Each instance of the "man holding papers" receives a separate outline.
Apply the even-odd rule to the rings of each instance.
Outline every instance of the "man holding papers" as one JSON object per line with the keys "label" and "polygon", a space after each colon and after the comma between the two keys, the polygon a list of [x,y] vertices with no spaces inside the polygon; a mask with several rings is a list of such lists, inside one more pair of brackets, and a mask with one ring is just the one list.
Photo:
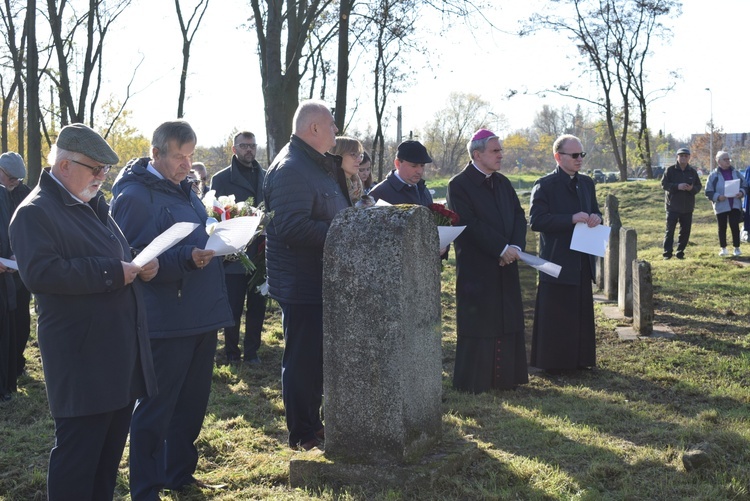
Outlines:
{"label": "man holding papers", "polygon": [[727,224],[730,227],[734,249],[733,256],[741,256],[740,243],[740,222],[742,218],[742,198],[746,195],[747,187],[743,178],[732,166],[729,153],[725,151],[719,151],[716,156],[718,166],[710,175],[706,184],[705,195],[712,202],[718,225],[718,235],[721,249],[718,256],[729,256],[727,249]]}
{"label": "man holding papers", "polygon": [[457,343],[453,387],[459,390],[478,393],[492,389],[509,389],[528,382],[524,329],[523,309],[517,260],[526,243],[526,218],[515,191],[506,177],[499,173],[503,154],[499,138],[490,130],[482,129],[477,131],[467,145],[471,161],[462,171],[450,180],[447,191],[447,205],[460,216],[460,222],[467,227],[455,240],[457,277],[456,286],[457,320]]}
{"label": "man holding papers", "polygon": [[562,370],[586,369],[595,366],[595,331],[592,288],[595,265],[594,256],[570,249],[575,224],[583,223],[592,228],[600,224],[602,220],[592,179],[579,173],[585,156],[580,139],[571,135],[562,135],[553,143],[553,153],[558,166],[554,172],[536,181],[531,194],[530,221],[533,230],[541,233],[539,256],[563,267],[557,278],[546,274],[540,274],[535,311],[530,364],[551,373],[558,373]]}
{"label": "man holding papers", "polygon": [[131,263],[131,247],[109,214],[107,203],[99,190],[112,164],[118,163],[118,157],[101,136],[83,124],[71,124],[62,129],[48,157],[52,166],[41,173],[39,183],[19,206],[10,225],[11,243],[23,282],[36,298],[39,311],[37,336],[42,359],[50,410],[55,423],[55,445],[50,454],[47,482],[48,499],[112,499],[135,399],[155,394],[157,389],[146,325],[146,311],[141,291],[144,280],[151,280],[159,271],[156,259],[141,266]]}
{"label": "man holding papers", "polygon": [[194,444],[201,429],[209,397],[218,329],[232,325],[232,315],[227,298],[222,265],[211,250],[204,250],[208,237],[205,226],[207,215],[203,205],[187,180],[197,137],[189,123],[180,120],[163,123],[154,131],[152,142],[152,159],[146,158],[135,160],[124,168],[113,188],[112,214],[136,253],[177,222],[198,223],[198,227],[182,240],[158,256],[159,274],[145,288],[149,331],[159,391],[158,395],[139,400],[133,413],[130,444],[130,485],[132,500],[157,500],[161,488],[179,490],[198,481],[192,476],[197,466],[198,454]]}

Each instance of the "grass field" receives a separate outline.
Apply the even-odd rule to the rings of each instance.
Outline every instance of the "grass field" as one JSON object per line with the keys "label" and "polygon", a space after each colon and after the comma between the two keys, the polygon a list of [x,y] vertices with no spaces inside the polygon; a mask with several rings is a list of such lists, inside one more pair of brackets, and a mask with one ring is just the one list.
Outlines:
{"label": "grass field", "polygon": [[[691,241],[684,261],[660,259],[664,220],[663,193],[656,181],[598,185],[601,203],[608,192],[618,196],[623,225],[637,229],[639,258],[651,262],[655,287],[656,323],[669,325],[677,335],[671,339],[618,340],[614,328],[625,323],[606,318],[597,304],[598,365],[595,371],[561,376],[531,375],[529,384],[512,391],[465,396],[450,388],[455,344],[454,261],[444,267],[442,283],[444,368],[443,435],[475,442],[481,451],[477,461],[458,474],[440,479],[433,488],[417,492],[404,489],[367,491],[356,486],[340,491],[308,491],[288,487],[289,460],[301,453],[288,449],[280,390],[280,363],[283,347],[279,310],[273,304],[268,313],[261,352],[262,366],[255,368],[216,366],[208,414],[198,444],[201,455],[197,477],[208,483],[228,485],[223,491],[199,490],[184,494],[164,494],[167,500],[317,499],[368,499],[699,500],[750,499],[750,325],[750,258],[719,259],[715,219],[706,198],[699,194]],[[0,500],[45,500],[46,462],[53,443],[53,424],[48,412],[38,350],[33,344],[28,350],[30,369],[13,401],[0,406]],[[680,461],[684,452],[700,442],[712,443],[718,451],[713,465],[699,472],[687,472]],[[528,334],[533,313],[535,275],[524,266],[522,274]],[[127,499],[127,449],[121,467],[116,499]],[[743,243],[743,251],[750,256],[750,245]]]}

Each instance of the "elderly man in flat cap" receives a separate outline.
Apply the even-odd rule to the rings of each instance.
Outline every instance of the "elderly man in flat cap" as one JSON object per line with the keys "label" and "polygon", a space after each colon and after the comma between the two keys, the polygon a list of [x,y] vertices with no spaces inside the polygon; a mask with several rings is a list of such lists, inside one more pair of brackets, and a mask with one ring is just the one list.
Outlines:
{"label": "elderly man in flat cap", "polygon": [[691,154],[689,148],[679,148],[676,153],[676,163],[667,169],[661,181],[662,188],[665,192],[666,226],[663,248],[663,259],[670,259],[673,254],[674,235],[677,224],[681,224],[678,236],[678,243],[675,255],[676,259],[684,259],[684,253],[689,241],[691,231],[692,217],[695,205],[695,195],[701,191],[701,182],[698,173],[689,163]]}
{"label": "elderly man in flat cap", "polygon": [[503,155],[500,141],[497,135],[487,129],[479,129],[466,145],[471,159],[465,169],[450,180],[447,192],[447,201],[449,208],[459,214],[461,224],[467,227],[455,241],[457,279],[456,283],[457,325],[458,336],[453,384],[457,390],[478,393],[494,389],[509,389],[528,382],[525,345],[523,308],[517,259],[526,242],[526,218],[517,195],[509,180],[499,172]]}
{"label": "elderly man in flat cap", "polygon": [[118,163],[118,157],[101,136],[83,124],[72,124],[63,128],[48,157],[53,167],[43,170],[38,184],[18,208],[10,224],[10,237],[23,283],[36,295],[39,309],[38,336],[51,414],[55,422],[55,445],[50,454],[47,489],[49,500],[100,500],[113,498],[118,468],[128,433],[132,411],[137,398],[157,393],[140,281],[152,280],[158,271],[158,260],[153,260],[141,268],[131,262],[131,248],[109,213],[109,207],[99,190],[112,164]]}
{"label": "elderly man in flat cap", "polygon": [[419,141],[409,140],[399,144],[397,148],[397,154],[394,160],[394,168],[383,181],[374,187],[369,193],[375,200],[383,200],[391,204],[412,204],[428,206],[433,203],[432,197],[425,184],[423,177],[426,164],[431,163],[432,159],[424,146]]}
{"label": "elderly man in flat cap", "polygon": [[[15,275],[13,268],[0,263],[0,404],[11,399],[16,389],[17,373],[17,337],[12,326],[12,320],[16,310]],[[8,227],[12,213],[10,198],[6,190],[0,187],[0,257],[8,259],[12,257],[8,233]],[[14,156],[6,153],[0,156],[0,172],[6,167],[10,168],[11,162],[16,160]]]}
{"label": "elderly man in flat cap", "polygon": [[[25,286],[17,273],[12,274],[15,287],[16,309],[12,311],[9,319],[11,335],[15,334],[15,362],[16,376],[19,377],[24,373],[26,362],[24,355],[25,348],[30,334],[30,312],[29,307],[31,294]],[[26,170],[24,160],[17,152],[7,152],[0,155],[0,184],[4,185],[9,198],[10,210],[6,223],[9,223],[10,219],[15,210],[30,192],[32,190],[22,181],[26,176]]]}

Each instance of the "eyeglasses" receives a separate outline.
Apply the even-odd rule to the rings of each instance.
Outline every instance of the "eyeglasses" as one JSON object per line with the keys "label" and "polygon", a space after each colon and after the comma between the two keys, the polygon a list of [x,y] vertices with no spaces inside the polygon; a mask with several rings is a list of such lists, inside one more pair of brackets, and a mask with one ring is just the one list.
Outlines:
{"label": "eyeglasses", "polygon": [[0,169],[0,173],[1,171],[7,178],[9,183],[15,182],[20,180],[21,178],[14,177],[9,175],[8,172],[3,169]]}
{"label": "eyeglasses", "polygon": [[574,159],[578,159],[580,157],[585,159],[586,153],[587,152],[573,153],[559,152],[561,151],[557,152],[562,155],[567,155]]}
{"label": "eyeglasses", "polygon": [[86,167],[91,170],[93,175],[96,176],[103,172],[106,174],[111,170],[112,166],[110,165],[106,165],[98,166],[94,167],[73,159],[69,161],[71,161],[82,166]]}
{"label": "eyeglasses", "polygon": [[257,144],[242,143],[242,144],[235,145],[235,147],[241,150],[254,149],[258,148],[257,147]]}
{"label": "eyeglasses", "polygon": [[361,163],[364,158],[364,154],[362,153],[350,152],[349,155],[353,158],[357,160]]}

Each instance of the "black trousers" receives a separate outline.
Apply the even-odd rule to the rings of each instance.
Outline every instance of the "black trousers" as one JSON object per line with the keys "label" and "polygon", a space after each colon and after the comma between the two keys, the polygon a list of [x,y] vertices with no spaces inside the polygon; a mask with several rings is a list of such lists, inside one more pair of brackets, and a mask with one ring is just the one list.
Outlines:
{"label": "black trousers", "polygon": [[292,448],[315,438],[315,432],[323,427],[320,415],[323,391],[323,331],[322,304],[296,304],[280,303],[282,310],[282,320],[285,342],[282,366],[282,391],[289,437],[289,444]]}
{"label": "black trousers", "polygon": [[673,252],[674,235],[677,223],[679,222],[680,226],[678,237],[678,242],[676,254],[681,257],[688,244],[691,231],[692,219],[693,213],[679,213],[671,211],[667,212],[666,227],[663,248],[663,257],[671,257]]}
{"label": "black trousers", "polygon": [[16,369],[19,377],[25,368],[26,362],[24,353],[30,334],[30,326],[31,318],[29,305],[30,306],[31,293],[23,285],[17,290],[16,297],[17,306],[12,314],[11,321],[11,329],[15,332],[16,340]]}
{"label": "black trousers", "polygon": [[739,225],[742,218],[742,211],[738,209],[729,210],[731,211],[716,214],[718,225],[718,232],[720,247],[727,247],[727,240],[726,236],[727,232],[727,225],[729,226],[732,236],[733,247],[740,247],[740,232]]}
{"label": "black trousers", "polygon": [[59,501],[112,500],[119,466],[129,429],[134,401],[124,408],[110,412],[86,416],[63,418],[55,418],[55,445],[50,454],[47,483],[48,501]]}
{"label": "black trousers", "polygon": [[239,347],[241,320],[243,309],[245,310],[245,335],[243,349],[244,360],[251,360],[257,356],[257,351],[261,344],[261,337],[266,309],[266,297],[255,291],[248,291],[248,284],[252,276],[247,274],[225,274],[227,293],[235,325],[231,327],[224,327],[225,347],[225,353],[228,360],[239,360],[241,353]]}

